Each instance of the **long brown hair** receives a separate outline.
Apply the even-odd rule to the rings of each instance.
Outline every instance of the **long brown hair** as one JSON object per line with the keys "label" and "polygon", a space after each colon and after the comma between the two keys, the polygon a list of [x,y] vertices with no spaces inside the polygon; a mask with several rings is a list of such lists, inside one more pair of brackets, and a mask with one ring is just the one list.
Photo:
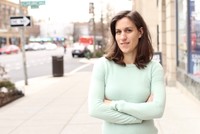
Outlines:
{"label": "long brown hair", "polygon": [[116,33],[116,22],[121,19],[125,17],[129,18],[135,25],[138,30],[140,30],[141,27],[143,29],[143,33],[141,38],[139,40],[137,48],[137,53],[135,61],[135,65],[140,69],[142,68],[142,69],[146,67],[146,66],[151,60],[153,56],[153,50],[150,33],[144,20],[140,14],[136,11],[131,11],[127,10],[129,11],[122,11],[112,18],[110,25],[111,37],[111,41],[106,51],[107,54],[106,57],[109,60],[111,60],[120,65],[125,66],[127,66],[126,65],[123,60],[124,58],[123,53],[119,48],[116,41],[115,37]]}

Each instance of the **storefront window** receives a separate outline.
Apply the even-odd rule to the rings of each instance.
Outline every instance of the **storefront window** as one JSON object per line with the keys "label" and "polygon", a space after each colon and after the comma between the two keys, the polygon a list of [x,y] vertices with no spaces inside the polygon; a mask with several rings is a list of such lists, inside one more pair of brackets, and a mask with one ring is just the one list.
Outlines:
{"label": "storefront window", "polygon": [[188,49],[187,44],[187,0],[178,0],[178,67],[186,72],[187,72],[187,53]]}
{"label": "storefront window", "polygon": [[0,48],[6,45],[6,38],[4,37],[0,37]]}
{"label": "storefront window", "polygon": [[200,8],[198,7],[200,3],[200,0],[190,0],[190,13],[191,17],[190,21],[191,27],[190,33],[191,37],[191,50],[190,51],[191,55],[191,59],[189,60],[190,62],[190,68],[191,72],[190,73],[196,77],[199,77],[200,79]]}

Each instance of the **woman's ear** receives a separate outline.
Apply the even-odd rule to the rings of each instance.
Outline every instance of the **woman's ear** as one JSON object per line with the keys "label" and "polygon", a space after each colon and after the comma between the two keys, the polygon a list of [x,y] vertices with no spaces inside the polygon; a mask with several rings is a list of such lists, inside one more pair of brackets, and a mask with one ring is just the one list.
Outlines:
{"label": "woman's ear", "polygon": [[143,28],[142,26],[139,30],[140,33],[139,38],[141,38],[143,34]]}

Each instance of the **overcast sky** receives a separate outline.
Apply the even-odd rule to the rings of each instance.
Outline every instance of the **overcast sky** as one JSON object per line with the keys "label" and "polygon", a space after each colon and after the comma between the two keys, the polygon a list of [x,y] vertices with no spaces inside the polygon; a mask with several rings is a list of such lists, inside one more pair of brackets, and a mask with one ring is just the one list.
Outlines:
{"label": "overcast sky", "polygon": [[[101,3],[113,2],[112,4],[116,9],[121,10],[126,9],[130,9],[132,6],[130,0],[117,0],[117,2],[113,0],[43,0],[45,1],[45,5],[40,6],[39,9],[30,9],[30,7],[29,6],[29,11],[30,15],[34,16],[34,18],[39,19],[47,19],[49,18],[54,19],[58,21],[60,20],[65,21],[85,21],[89,19],[89,2],[94,2],[96,11],[96,16],[100,15],[101,5]],[[44,1],[42,0],[20,0],[23,1]],[[19,0],[9,0],[17,3],[19,3]]]}

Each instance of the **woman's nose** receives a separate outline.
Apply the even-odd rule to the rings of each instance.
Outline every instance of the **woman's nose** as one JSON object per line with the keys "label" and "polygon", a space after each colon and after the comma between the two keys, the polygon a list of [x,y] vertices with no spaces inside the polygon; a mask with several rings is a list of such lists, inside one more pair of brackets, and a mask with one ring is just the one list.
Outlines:
{"label": "woman's nose", "polygon": [[122,32],[120,38],[123,40],[127,38],[127,37],[125,32]]}

